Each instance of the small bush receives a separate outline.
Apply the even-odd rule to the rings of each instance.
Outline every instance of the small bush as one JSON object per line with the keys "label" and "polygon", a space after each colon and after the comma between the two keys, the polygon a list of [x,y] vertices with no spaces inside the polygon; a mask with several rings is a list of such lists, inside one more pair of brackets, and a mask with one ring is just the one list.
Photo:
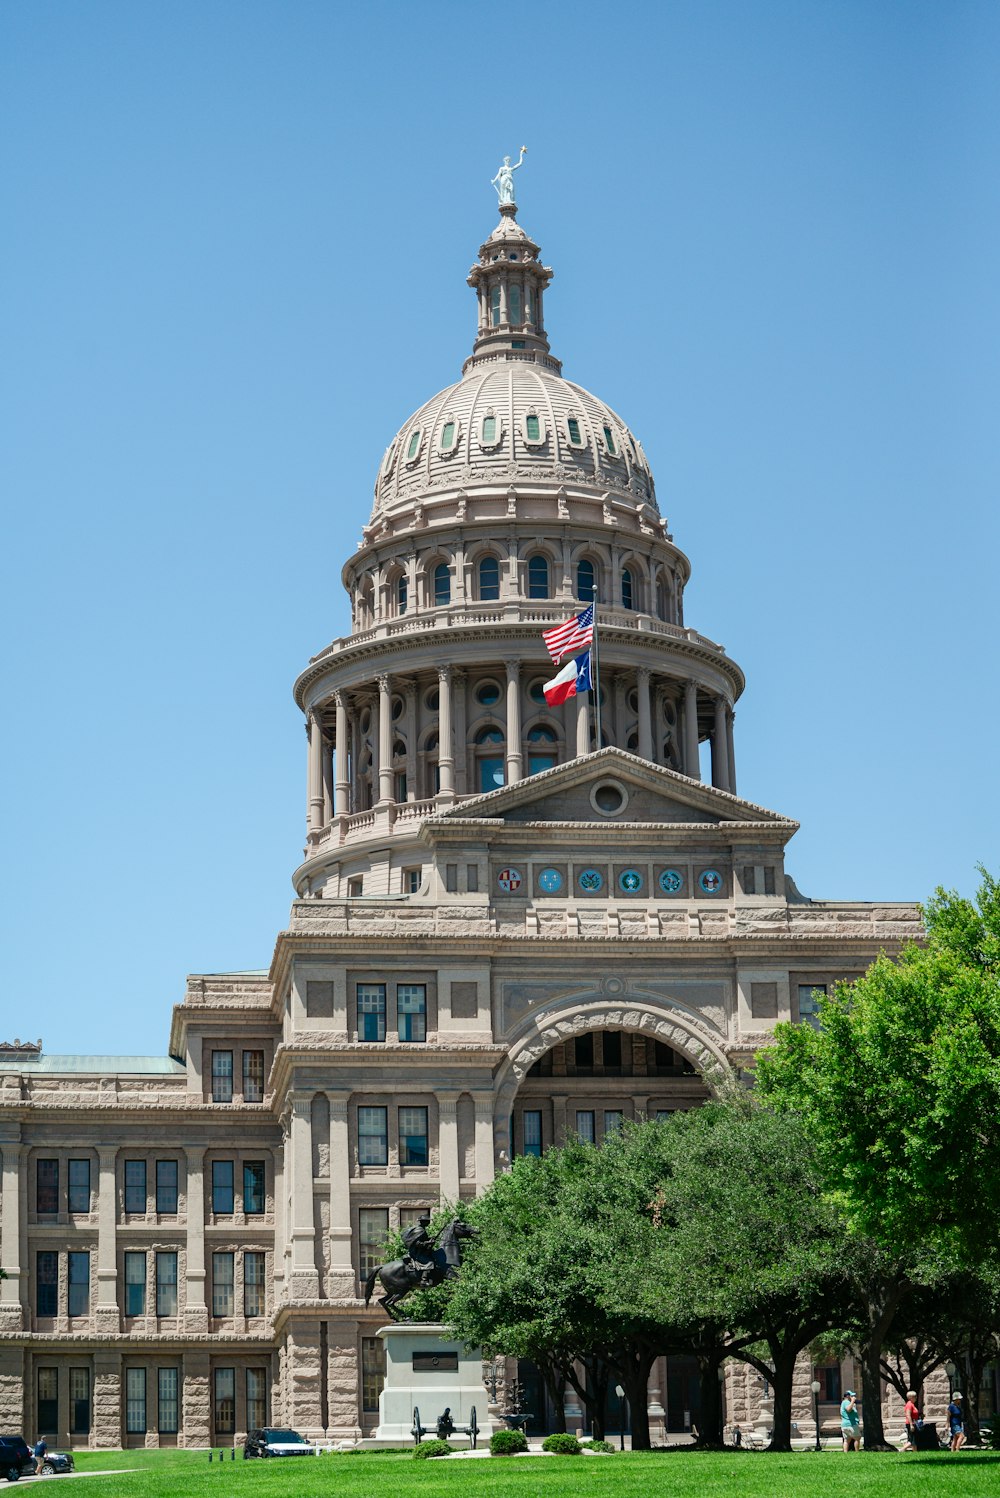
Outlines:
{"label": "small bush", "polygon": [[454,1449],[447,1440],[437,1439],[424,1440],[414,1448],[413,1455],[415,1459],[425,1459],[445,1456],[451,1453]]}
{"label": "small bush", "polygon": [[577,1455],[582,1453],[582,1447],[577,1437],[568,1433],[552,1433],[541,1442],[543,1451],[556,1454]]}
{"label": "small bush", "polygon": [[518,1454],[528,1450],[528,1443],[523,1431],[516,1429],[502,1429],[493,1433],[490,1439],[490,1451],[493,1456],[506,1456]]}
{"label": "small bush", "polygon": [[614,1453],[616,1448],[609,1442],[605,1440],[590,1439],[582,1443],[583,1447],[592,1451],[606,1453]]}
{"label": "small bush", "polygon": [[995,1450],[1000,1450],[1000,1417],[994,1416],[981,1421],[981,1433],[984,1444]]}

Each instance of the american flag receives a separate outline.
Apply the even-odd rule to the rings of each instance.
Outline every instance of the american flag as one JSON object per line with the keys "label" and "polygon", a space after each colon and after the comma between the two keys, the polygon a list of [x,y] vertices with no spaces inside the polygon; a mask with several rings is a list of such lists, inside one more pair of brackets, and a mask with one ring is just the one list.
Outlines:
{"label": "american flag", "polygon": [[558,664],[565,656],[587,649],[592,644],[594,625],[594,604],[592,603],[579,614],[550,630],[543,632],[543,638],[554,662]]}

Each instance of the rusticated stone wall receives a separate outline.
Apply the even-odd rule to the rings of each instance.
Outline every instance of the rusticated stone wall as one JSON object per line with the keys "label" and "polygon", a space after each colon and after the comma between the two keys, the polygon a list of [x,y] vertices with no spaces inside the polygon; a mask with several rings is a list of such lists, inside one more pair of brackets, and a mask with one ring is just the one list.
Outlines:
{"label": "rusticated stone wall", "polygon": [[120,1448],[123,1442],[123,1427],[121,1353],[99,1351],[94,1354],[94,1380],[93,1385],[92,1444],[99,1448]]}
{"label": "rusticated stone wall", "polygon": [[208,1447],[211,1443],[211,1407],[210,1364],[208,1351],[187,1351],[184,1362],[182,1400],[183,1444],[188,1448]]}

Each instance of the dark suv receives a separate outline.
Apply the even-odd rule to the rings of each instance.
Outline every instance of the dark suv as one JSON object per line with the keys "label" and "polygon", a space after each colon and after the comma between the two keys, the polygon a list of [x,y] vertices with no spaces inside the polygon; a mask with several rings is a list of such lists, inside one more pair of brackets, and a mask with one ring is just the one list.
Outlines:
{"label": "dark suv", "polygon": [[0,1476],[10,1482],[17,1481],[23,1473],[33,1472],[35,1466],[33,1454],[22,1436],[4,1435],[0,1437]]}
{"label": "dark suv", "polygon": [[315,1455],[315,1448],[291,1428],[271,1428],[251,1430],[247,1435],[244,1448],[244,1459],[308,1455]]}

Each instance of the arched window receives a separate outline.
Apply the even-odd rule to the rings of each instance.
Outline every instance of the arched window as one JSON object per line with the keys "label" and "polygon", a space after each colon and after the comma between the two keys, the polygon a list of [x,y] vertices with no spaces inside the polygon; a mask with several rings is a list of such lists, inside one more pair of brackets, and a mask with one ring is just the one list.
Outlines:
{"label": "arched window", "polygon": [[633,595],[633,581],[631,572],[627,568],[622,571],[621,579],[622,599],[622,606],[627,610],[632,610],[634,606]]}
{"label": "arched window", "polygon": [[505,759],[502,752],[497,752],[503,744],[503,736],[500,730],[494,727],[488,727],[481,730],[476,736],[478,783],[480,792],[485,793],[496,789],[505,784]]}
{"label": "arched window", "polygon": [[450,569],[447,563],[440,563],[435,567],[433,576],[434,598],[434,606],[445,606],[451,603],[451,582]]}
{"label": "arched window", "polygon": [[593,561],[585,558],[580,561],[577,566],[577,596],[581,601],[590,602],[596,597],[596,573]]}
{"label": "arched window", "polygon": [[433,796],[438,794],[440,790],[440,773],[438,760],[439,750],[439,737],[437,733],[432,733],[425,739],[424,747],[425,783],[427,796]]}
{"label": "arched window", "polygon": [[495,285],[491,288],[490,297],[490,320],[492,328],[498,327],[500,323],[500,289],[499,285]]}
{"label": "arched window", "polygon": [[553,768],[557,761],[556,753],[557,735],[553,730],[543,725],[537,725],[528,732],[528,775],[534,774]]}
{"label": "arched window", "polygon": [[668,592],[662,574],[658,574],[656,586],[656,606],[657,616],[664,621],[668,621],[669,617]]}
{"label": "arched window", "polygon": [[400,617],[406,613],[408,602],[408,580],[405,572],[399,575],[396,584],[396,603],[397,613]]}
{"label": "arched window", "polygon": [[495,556],[487,555],[480,560],[478,568],[478,592],[480,601],[498,601],[500,594],[500,580],[499,561]]}
{"label": "arched window", "polygon": [[508,316],[510,324],[519,326],[522,322],[521,301],[521,287],[515,283],[511,283],[508,288]]}
{"label": "arched window", "polygon": [[528,598],[533,599],[546,599],[550,596],[549,589],[549,564],[547,558],[540,554],[536,554],[528,559]]}

